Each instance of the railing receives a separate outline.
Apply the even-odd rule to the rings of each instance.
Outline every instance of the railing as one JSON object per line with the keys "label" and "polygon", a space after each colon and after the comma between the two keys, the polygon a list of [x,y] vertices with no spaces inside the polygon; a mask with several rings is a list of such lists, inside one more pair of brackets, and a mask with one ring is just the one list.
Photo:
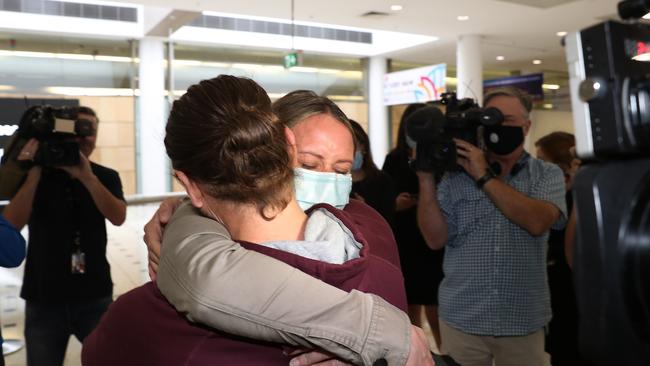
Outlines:
{"label": "railing", "polygon": [[[179,198],[187,196],[185,192],[169,192],[171,193],[166,193],[154,195],[137,194],[133,195],[129,195],[125,197],[126,202],[128,206],[135,205],[141,205],[150,203],[161,202],[168,198],[177,197]],[[0,208],[5,206],[10,202],[7,200],[0,200]]]}
{"label": "railing", "polygon": [[186,196],[186,192],[172,192],[168,193],[154,195],[142,195],[144,194],[130,195],[125,197],[127,205],[139,205],[151,203],[160,202],[167,198],[176,197],[180,198]]}

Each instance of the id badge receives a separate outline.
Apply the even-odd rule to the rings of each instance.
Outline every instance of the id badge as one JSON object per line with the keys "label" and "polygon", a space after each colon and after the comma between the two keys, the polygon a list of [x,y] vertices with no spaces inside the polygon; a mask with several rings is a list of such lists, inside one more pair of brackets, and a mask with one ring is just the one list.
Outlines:
{"label": "id badge", "polygon": [[80,251],[76,251],[76,252],[72,254],[71,261],[71,270],[72,274],[84,274],[86,270],[85,255],[86,254]]}

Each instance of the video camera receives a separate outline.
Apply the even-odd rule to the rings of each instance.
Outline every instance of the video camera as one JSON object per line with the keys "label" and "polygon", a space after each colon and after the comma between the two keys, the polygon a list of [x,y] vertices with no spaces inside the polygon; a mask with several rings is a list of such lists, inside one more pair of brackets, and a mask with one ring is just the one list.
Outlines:
{"label": "video camera", "polygon": [[567,36],[566,41],[567,60],[569,64],[574,116],[576,121],[577,151],[582,159],[600,158],[619,158],[638,155],[648,155],[650,151],[650,65],[650,49],[649,26],[641,24],[626,24],[609,21]]}
{"label": "video camera", "polygon": [[[18,128],[11,139],[2,158],[0,169],[0,198],[7,199],[13,196],[20,186],[28,169],[33,165],[39,165],[47,167],[62,166],[72,166],[80,164],[79,145],[73,137],[93,136],[96,132],[95,127],[92,121],[84,119],[78,119],[78,107],[33,106],[27,109],[20,119]],[[39,147],[32,161],[19,161],[18,156],[26,143],[31,137],[39,140]]]}
{"label": "video camera", "polygon": [[410,163],[414,170],[434,172],[440,174],[446,171],[455,171],[461,169],[457,162],[457,153],[454,138],[465,140],[475,145],[479,145],[479,127],[484,126],[493,126],[503,123],[504,115],[497,108],[489,108],[483,109],[471,98],[457,99],[456,93],[443,93],[440,103],[446,106],[446,110],[444,114],[440,109],[434,106],[426,106],[412,113],[406,120],[406,134],[410,147],[416,149],[416,159]]}
{"label": "video camera", "polygon": [[71,137],[82,137],[95,135],[96,131],[92,121],[77,118],[78,108],[70,107],[33,106],[26,110],[20,120],[18,129],[3,158],[3,164],[9,159],[15,159],[26,142],[32,138],[36,138],[40,144],[33,163],[37,165],[48,166],[71,166],[78,165],[80,160],[79,153],[79,144]]}
{"label": "video camera", "polygon": [[[607,365],[646,366],[650,364],[650,26],[639,23],[622,23],[608,21],[567,36],[565,43],[570,76],[571,95],[578,155],[586,161],[574,180],[574,200],[577,214],[576,245],[574,269],[579,317],[580,350],[583,357],[592,365]],[[639,18],[650,11],[650,0],[629,0],[619,3],[619,13],[622,18]]]}

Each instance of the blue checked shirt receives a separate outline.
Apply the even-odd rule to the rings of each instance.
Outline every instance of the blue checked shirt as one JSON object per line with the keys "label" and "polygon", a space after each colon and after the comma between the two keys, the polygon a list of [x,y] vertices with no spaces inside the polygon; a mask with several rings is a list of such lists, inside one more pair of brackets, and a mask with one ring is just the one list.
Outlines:
{"label": "blue checked shirt", "polygon": [[[550,297],[546,272],[546,259],[548,232],[541,236],[532,236],[526,231],[506,218],[483,191],[478,188],[472,178],[464,173],[449,173],[438,186],[438,199],[448,226],[448,238],[443,267],[445,276],[439,288],[439,314],[444,321],[453,327],[469,334],[485,336],[522,336],[537,331],[546,325],[551,317]],[[560,167],[530,157],[526,152],[518,163],[522,167],[514,176],[510,175],[506,178],[506,183],[527,196],[539,200],[547,201],[557,206],[561,213],[553,228],[562,228],[566,221],[566,210],[564,177]]]}

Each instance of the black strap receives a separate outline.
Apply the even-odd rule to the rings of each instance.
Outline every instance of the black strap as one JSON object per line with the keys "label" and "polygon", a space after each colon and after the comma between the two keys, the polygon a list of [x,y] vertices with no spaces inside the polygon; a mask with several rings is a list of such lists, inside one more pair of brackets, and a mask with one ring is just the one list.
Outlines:
{"label": "black strap", "polygon": [[482,189],[487,182],[491,179],[495,178],[496,176],[492,171],[491,169],[487,169],[485,174],[477,180],[476,179],[476,184],[479,189]]}

